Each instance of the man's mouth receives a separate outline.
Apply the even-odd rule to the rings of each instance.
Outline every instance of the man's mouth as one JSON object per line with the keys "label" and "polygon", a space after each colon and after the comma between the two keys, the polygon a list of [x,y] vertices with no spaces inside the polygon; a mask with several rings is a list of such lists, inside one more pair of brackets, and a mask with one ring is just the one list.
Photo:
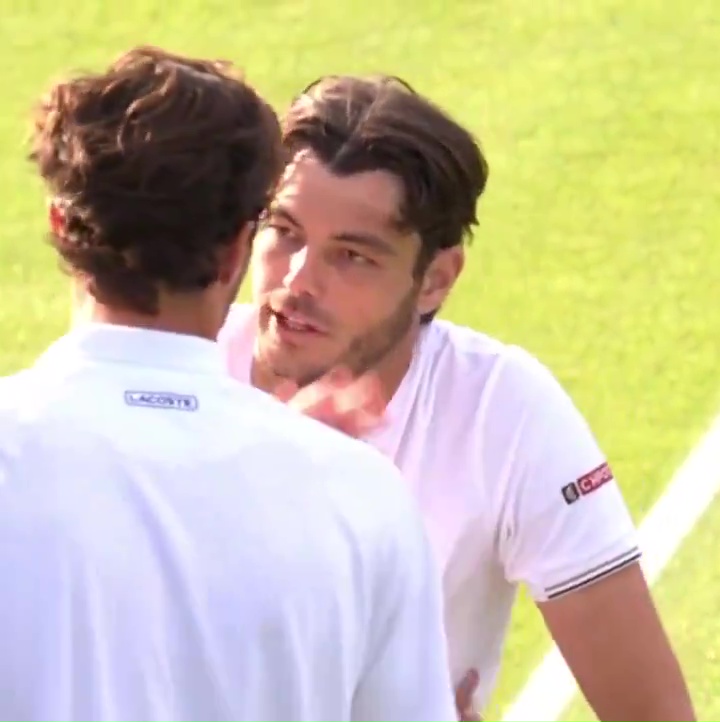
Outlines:
{"label": "man's mouth", "polygon": [[323,329],[313,322],[302,315],[294,312],[286,313],[271,309],[271,316],[274,320],[279,330],[300,333],[305,333],[320,334],[324,333]]}

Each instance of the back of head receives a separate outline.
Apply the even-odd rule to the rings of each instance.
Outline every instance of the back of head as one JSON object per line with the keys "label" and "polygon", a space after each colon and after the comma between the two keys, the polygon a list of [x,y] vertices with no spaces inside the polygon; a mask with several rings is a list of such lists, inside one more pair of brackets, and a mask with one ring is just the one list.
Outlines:
{"label": "back of head", "polygon": [[32,158],[51,192],[61,222],[50,239],[69,270],[86,279],[90,293],[103,303],[149,315],[157,312],[159,287],[172,292],[202,291],[218,279],[218,251],[236,240],[241,229],[255,221],[264,208],[281,166],[280,130],[274,111],[224,62],[187,58],[152,47],[138,47],[122,55],[102,73],[82,75],[55,85],[40,102],[35,115]]}
{"label": "back of head", "polygon": [[408,229],[418,232],[423,244],[417,268],[421,273],[438,251],[460,245],[477,222],[476,205],[487,184],[488,166],[479,146],[471,134],[436,105],[416,92],[405,82],[395,77],[385,76],[372,77],[328,76],[315,81],[295,99],[283,121],[283,141],[290,155],[308,148],[337,175],[349,175],[365,171],[378,170],[390,172],[400,180],[404,193],[404,202],[399,214],[399,222]]}

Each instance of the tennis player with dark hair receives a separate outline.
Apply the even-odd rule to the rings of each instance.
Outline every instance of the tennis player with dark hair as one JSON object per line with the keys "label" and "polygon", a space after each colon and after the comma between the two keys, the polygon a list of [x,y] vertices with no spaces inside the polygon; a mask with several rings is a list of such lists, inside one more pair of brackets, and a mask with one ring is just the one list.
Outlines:
{"label": "tennis player with dark hair", "polygon": [[[684,680],[657,613],[642,572],[636,530],[610,466],[585,419],[551,372],[528,352],[471,329],[434,318],[459,277],[465,261],[464,244],[477,223],[477,203],[488,181],[488,163],[473,136],[440,108],[395,77],[326,76],[295,98],[283,121],[283,143],[289,161],[257,238],[252,268],[254,303],[234,307],[220,337],[232,375],[272,393],[293,384],[304,388],[340,364],[360,378],[368,371],[378,377],[387,408],[385,423],[362,437],[396,463],[420,504],[444,572],[447,633],[460,714],[467,719],[485,706],[493,687],[518,585],[525,584],[593,709],[601,720],[693,719],[693,712]],[[466,693],[479,683],[473,699]]]}
{"label": "tennis player with dark hair", "polygon": [[227,64],[178,56],[143,46],[125,54],[103,72],[75,77],[53,87],[37,110],[32,157],[50,193],[50,239],[74,286],[75,326],[28,369],[0,381],[0,720],[450,720],[454,710],[442,622],[440,582],[418,513],[398,471],[374,449],[292,411],[262,392],[229,378],[216,337],[247,268],[253,236],[282,167],[280,131],[274,111]]}

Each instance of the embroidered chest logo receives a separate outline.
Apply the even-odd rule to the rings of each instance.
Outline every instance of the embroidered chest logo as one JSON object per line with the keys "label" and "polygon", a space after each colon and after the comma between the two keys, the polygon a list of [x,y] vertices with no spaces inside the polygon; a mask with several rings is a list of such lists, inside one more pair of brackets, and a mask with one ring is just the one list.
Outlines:
{"label": "embroidered chest logo", "polygon": [[186,395],[167,392],[133,391],[125,391],[124,396],[125,403],[130,406],[194,412],[198,409],[198,398],[192,395]]}

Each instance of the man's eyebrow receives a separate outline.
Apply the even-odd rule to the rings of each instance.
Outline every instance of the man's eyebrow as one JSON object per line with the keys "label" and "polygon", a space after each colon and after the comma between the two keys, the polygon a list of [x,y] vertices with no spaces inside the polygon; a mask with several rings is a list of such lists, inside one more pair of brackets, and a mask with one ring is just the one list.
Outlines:
{"label": "man's eyebrow", "polygon": [[367,248],[383,255],[396,255],[396,249],[394,245],[373,234],[362,232],[357,232],[349,231],[338,233],[333,235],[331,239],[342,242],[348,242],[359,246],[363,246]]}
{"label": "man's eyebrow", "polygon": [[[397,251],[394,245],[384,240],[380,237],[374,234],[360,231],[344,231],[332,235],[330,239],[340,242],[345,242],[364,247],[377,253],[388,256],[397,255]],[[274,203],[269,207],[268,216],[283,220],[300,229],[303,229],[302,223],[292,213],[287,207],[279,203]]]}
{"label": "man's eyebrow", "polygon": [[287,208],[277,203],[273,203],[268,210],[268,216],[272,216],[279,217],[297,227],[302,227],[301,223],[298,220]]}

